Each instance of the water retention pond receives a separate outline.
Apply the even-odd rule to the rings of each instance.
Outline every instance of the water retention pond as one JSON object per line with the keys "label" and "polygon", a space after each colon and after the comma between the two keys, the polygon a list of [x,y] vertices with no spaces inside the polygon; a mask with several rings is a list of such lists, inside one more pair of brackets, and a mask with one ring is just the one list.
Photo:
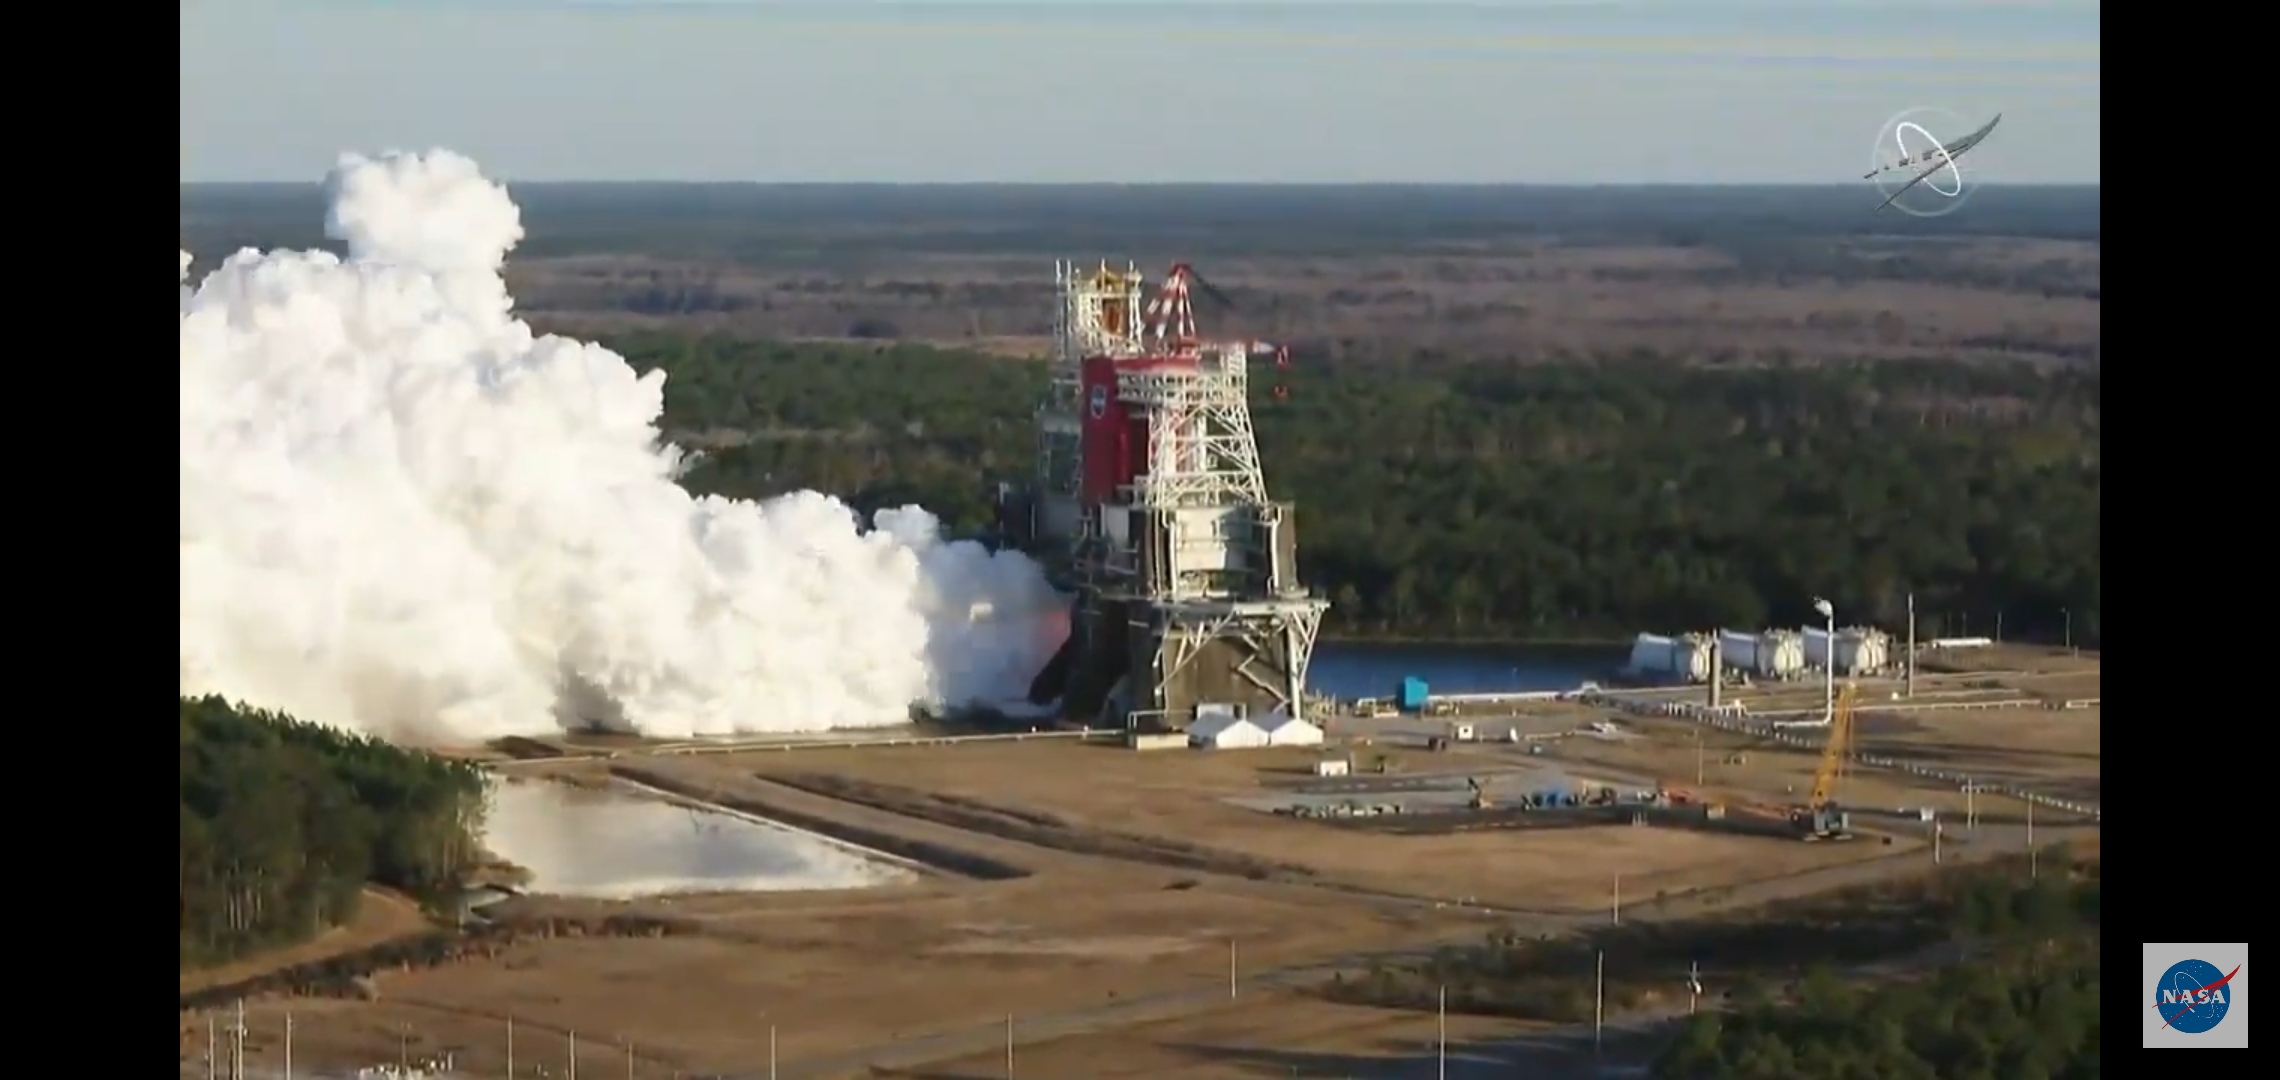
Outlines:
{"label": "water retention pond", "polygon": [[624,786],[589,788],[548,781],[509,779],[494,784],[485,845],[498,856],[530,871],[529,893],[610,899],[693,893],[852,889],[882,886],[912,879],[911,871],[819,836],[755,817],[673,803]]}

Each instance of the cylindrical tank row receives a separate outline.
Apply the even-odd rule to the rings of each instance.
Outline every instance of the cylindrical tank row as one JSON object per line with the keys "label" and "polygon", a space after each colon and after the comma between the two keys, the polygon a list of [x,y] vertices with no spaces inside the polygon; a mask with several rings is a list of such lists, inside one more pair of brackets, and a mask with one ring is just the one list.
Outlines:
{"label": "cylindrical tank row", "polygon": [[[1642,633],[1635,639],[1628,668],[1639,675],[1696,683],[1709,681],[1714,640],[1717,667],[1768,680],[1789,679],[1828,666],[1831,649],[1825,629],[1809,628],[1802,630],[1770,629],[1754,633],[1720,629],[1713,635],[1692,633],[1673,636]],[[1894,660],[1889,635],[1872,627],[1851,627],[1838,630],[1834,650],[1837,674],[1859,675],[1887,671]]]}
{"label": "cylindrical tank row", "polygon": [[1721,629],[1719,636],[1723,668],[1766,679],[1783,679],[1793,677],[1805,667],[1803,639],[1795,632],[1783,630],[1768,630],[1753,634]]}
{"label": "cylindrical tank row", "polygon": [[[1876,629],[1865,627],[1840,628],[1836,633],[1834,647],[1834,671],[1844,675],[1858,675],[1886,670],[1892,660],[1888,634]],[[1803,633],[1803,660],[1806,665],[1815,668],[1831,667],[1830,636],[1825,629],[1807,627]]]}
{"label": "cylindrical tank row", "polygon": [[1712,637],[1701,634],[1688,634],[1672,637],[1643,633],[1634,641],[1629,667],[1640,675],[1697,683],[1709,681],[1711,670]]}

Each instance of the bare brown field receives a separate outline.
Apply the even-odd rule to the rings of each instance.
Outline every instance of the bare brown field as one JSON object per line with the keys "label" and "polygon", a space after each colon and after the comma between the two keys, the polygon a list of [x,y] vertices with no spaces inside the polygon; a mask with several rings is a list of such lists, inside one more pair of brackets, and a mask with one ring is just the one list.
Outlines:
{"label": "bare brown field", "polygon": [[1989,647],[1948,650],[1926,650],[1921,654],[1920,669],[1930,671],[1961,672],[2023,672],[2035,674],[2078,674],[2095,676],[2100,670],[2099,652],[2092,650],[2072,650],[2050,646],[2018,644],[1997,644]]}
{"label": "bare brown field", "polygon": [[[1853,359],[1936,353],[1957,358],[2090,359],[2099,349],[2100,304],[2095,295],[2099,255],[2095,242],[1959,241],[1942,246],[1939,264],[1896,279],[1807,267],[1776,273],[1710,248],[1528,244],[1468,252],[1227,259],[1205,269],[1238,306],[1212,315],[1214,331],[1232,335],[1342,342],[1337,348],[1429,347],[1526,360],[1643,350],[1677,358],[1746,363],[1781,356]],[[1051,333],[1051,312],[1036,299],[1049,278],[1051,253],[1033,257],[930,254],[861,272],[774,269],[631,255],[524,260],[508,270],[519,305],[552,328],[590,333],[634,327],[730,332],[793,339],[902,339],[1026,356]],[[2064,289],[1997,284],[2027,273],[2072,283]]]}
{"label": "bare brown field", "polygon": [[[1189,1080],[1254,1080],[1357,1075],[1361,1070],[1431,1062],[1439,1039],[1433,1015],[1332,1003],[1293,993],[1263,993],[1213,1008],[1207,1014],[1016,1047],[1016,1075],[1105,1080],[1142,1080],[1174,1076]],[[1468,1045],[1541,1030],[1541,1025],[1458,1014],[1448,1017],[1447,1032],[1453,1055],[1461,1056]],[[1000,1080],[1006,1075],[1004,1053],[980,1055],[890,1075],[918,1080]]]}
{"label": "bare brown field", "polygon": [[1061,831],[1069,844],[1102,849],[1093,833],[1168,839],[1206,851],[1237,854],[1313,880],[1414,897],[1541,910],[1597,910],[1617,874],[1640,896],[1720,888],[1893,853],[1868,846],[1803,845],[1777,840],[1629,827],[1415,836],[1360,834],[1314,822],[1265,814],[1221,801],[1228,796],[1261,793],[1264,782],[1303,775],[1320,754],[1305,750],[1210,753],[1136,753],[1118,748],[1061,743],[1018,743],[936,749],[898,748],[747,755],[737,763],[804,785],[829,777],[854,797],[892,802],[909,812],[925,812],[924,797],[952,799],[947,810],[989,811]]}
{"label": "bare brown field", "polygon": [[[1472,941],[1492,925],[1562,928],[1603,910],[1619,874],[1627,918],[1692,914],[1906,872],[1929,863],[1905,823],[1859,822],[1894,841],[1821,844],[1633,827],[1393,836],[1268,815],[1224,802],[1305,777],[1320,750],[1145,753],[1068,741],[800,750],[528,766],[561,782],[597,783],[610,772],[840,833],[859,832],[954,870],[875,891],[679,896],[614,905],[536,897],[509,904],[508,919],[613,912],[671,917],[688,931],[660,937],[527,934],[449,966],[375,973],[369,1000],[252,1001],[248,1060],[258,1068],[280,1065],[284,1013],[292,1012],[298,1066],[356,1067],[450,1053],[464,1072],[499,1073],[511,1015],[519,1060],[561,1069],[575,1030],[581,1067],[617,1072],[631,1048],[637,1075],[758,1070],[767,1060],[771,1032],[788,1076],[982,1077],[1001,1071],[1004,1017],[1016,1016],[1023,1075],[1225,1077],[1400,1075],[1429,1064],[1433,1018],[1323,1003],[1251,981],[1254,973],[1379,951]],[[1766,804],[1793,801],[1809,786],[1818,755],[1712,732],[1674,721],[1624,721],[1644,736],[1625,741],[1567,738],[1539,759],[1500,745],[1386,751],[1398,775],[1535,765],[1691,783],[1699,759],[1710,791]],[[2052,783],[2096,783],[2097,709],[1929,710],[1864,720],[1863,746]],[[1925,789],[1881,771],[1852,772],[1839,799],[1864,811],[1934,805],[1952,822],[1966,805],[1961,792]],[[264,968],[366,943],[379,931],[362,924],[257,964]],[[1452,1045],[1524,1037],[1527,1024],[1452,1017]],[[2074,691],[2094,673],[1997,680]],[[1231,951],[1247,987],[1236,1003],[1209,1001],[1227,984]],[[196,1059],[207,1017],[183,1016],[185,1061]],[[1984,821],[2015,820],[2019,808],[1989,795],[1977,801]],[[913,1068],[866,1073],[861,1063],[882,1053]],[[1393,896],[1510,908],[1504,915]],[[236,969],[200,974],[202,983],[244,977]],[[1972,676],[1920,685],[1971,688]]]}
{"label": "bare brown field", "polygon": [[[2051,795],[2095,801],[2098,794],[2099,756],[2098,709],[1932,709],[1862,716],[1854,740],[1857,749],[1958,771],[1993,782],[2020,783]],[[1715,791],[1737,792],[1778,804],[1802,798],[1809,790],[1821,756],[1817,749],[1793,748],[1750,737],[1705,730],[1700,758],[1705,786]],[[1653,722],[1640,726],[1647,737],[1627,742],[1571,741],[1556,752],[1563,757],[1649,774],[1692,787],[1697,766],[1694,726],[1676,722]],[[1927,806],[1961,814],[1967,800],[1961,791],[1884,770],[1853,768],[1841,782],[1838,800],[1846,805],[1884,809]],[[1990,807],[1984,798],[1978,804],[1983,813],[2017,814],[2018,804]],[[1745,758],[1741,766],[1726,763],[1736,753]]]}
{"label": "bare brown field", "polygon": [[373,887],[364,890],[357,917],[348,924],[331,929],[304,943],[225,964],[180,973],[180,991],[184,994],[252,979],[270,972],[369,948],[394,939],[418,935],[431,927],[428,919],[412,900],[389,890]]}
{"label": "bare brown field", "polygon": [[1891,733],[1858,736],[1860,746],[1999,782],[2019,783],[2062,797],[2095,801],[2099,798],[2100,708],[2061,710],[2042,708],[1928,711],[1905,714],[1905,724]]}
{"label": "bare brown field", "polygon": [[[646,1061],[685,1071],[750,1069],[765,1061],[771,1024],[784,1060],[830,1056],[901,1036],[990,1025],[1008,1015],[1033,1015],[1114,1003],[1122,997],[1225,986],[1231,940],[1242,964],[1261,968],[1416,940],[1415,920],[1207,879],[1179,889],[1180,875],[1136,869],[985,885],[943,884],[871,897],[863,893],[708,898],[633,906],[695,920],[703,929],[693,936],[661,938],[565,938],[517,941],[494,959],[378,976],[377,1002],[294,1003],[296,1055],[301,1062],[392,1062],[407,1029],[429,1050],[456,1048],[461,1066],[495,1071],[503,1063],[505,1018],[516,1017],[518,1050],[529,1060],[561,1061],[573,1029],[596,1067],[619,1067],[628,1041],[672,1050],[635,1051]],[[270,1005],[259,1022],[267,1030],[282,1028],[281,1005]]]}

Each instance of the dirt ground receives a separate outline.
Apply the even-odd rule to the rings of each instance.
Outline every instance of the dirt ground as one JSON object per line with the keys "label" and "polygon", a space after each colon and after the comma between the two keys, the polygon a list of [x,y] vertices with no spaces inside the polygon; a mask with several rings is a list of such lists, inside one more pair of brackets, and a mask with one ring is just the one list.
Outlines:
{"label": "dirt ground", "polygon": [[[516,1016],[518,1052],[561,1060],[572,1030],[597,1064],[621,1062],[628,1040],[683,1049],[637,1056],[684,1071],[748,1069],[765,1060],[771,1025],[784,1060],[844,1052],[903,1035],[992,1025],[1005,1017],[1114,1003],[1119,997],[1224,987],[1232,941],[1239,966],[1259,969],[1417,939],[1418,920],[1213,880],[1185,882],[1174,873],[1114,870],[1084,878],[1062,875],[991,884],[944,884],[869,898],[862,894],[713,898],[637,905],[697,919],[703,931],[690,937],[527,940],[510,946],[496,960],[380,976],[377,1003],[294,1003],[296,1056],[305,1062],[392,1062],[406,1028],[419,1037],[411,1055],[451,1050],[462,1066],[495,1071],[503,1062],[506,1017]],[[285,1004],[271,1002],[251,1024],[281,1033]]]}
{"label": "dirt ground", "polygon": [[374,887],[365,889],[356,919],[344,926],[336,927],[302,944],[221,965],[180,974],[180,993],[188,994],[212,986],[221,986],[254,978],[272,971],[370,947],[396,938],[414,936],[429,929],[430,923],[414,901],[394,892]]}
{"label": "dirt ground", "polygon": [[1321,753],[1309,750],[1138,753],[1101,744],[1027,742],[934,748],[893,748],[748,755],[736,761],[767,776],[857,776],[863,784],[895,785],[1059,820],[1072,827],[1179,839],[1194,846],[1302,867],[1320,880],[1426,899],[1471,902],[1536,910],[1598,910],[1618,874],[1639,896],[1727,886],[1890,853],[1866,847],[1801,845],[1781,840],[1626,827],[1409,836],[1361,834],[1313,822],[1261,813],[1223,801],[1306,776]]}
{"label": "dirt ground", "polygon": [[[1903,713],[1866,712],[1859,720],[1854,742],[1858,749],[1953,770],[1994,783],[2017,783],[2062,798],[2096,801],[2099,790],[2100,709],[2057,710],[2041,708],[1922,710]],[[1742,792],[1777,801],[1807,794],[1819,762],[1818,752],[1715,731],[1702,731],[1702,783],[1715,792]],[[1662,777],[1683,786],[1694,786],[1698,759],[1693,724],[1654,721],[1635,725],[1645,737],[1627,742],[1567,740],[1552,752],[1554,757]],[[1958,789],[1910,781],[1890,771],[1855,768],[1842,779],[1838,799],[1845,805],[1885,810],[1927,806],[1961,815],[1968,801]],[[2023,809],[2017,801],[1985,795],[1973,801],[1981,814],[2016,815]],[[1742,764],[1728,761],[1739,753]]]}
{"label": "dirt ground", "polygon": [[[771,1040],[789,1078],[864,1074],[859,1063],[889,1042],[914,1055],[912,1070],[869,1075],[937,1078],[1002,1076],[1004,1018],[1036,1017],[1016,1048],[1022,1076],[1227,1078],[1428,1075],[1434,1018],[1333,1005],[1254,983],[1254,973],[1379,951],[1476,940],[1490,929],[1536,917],[1390,899],[1387,894],[1531,910],[1602,911],[1620,873],[1626,914],[1663,894],[1691,912],[1741,900],[1728,887],[1850,861],[1838,875],[1885,875],[1922,862],[1903,822],[1855,821],[1902,837],[1895,843],[1812,844],[1625,826],[1397,837],[1266,815],[1225,801],[1306,780],[1322,750],[1145,753],[1073,742],[1024,742],[624,759],[608,769],[675,780],[714,799],[754,804],[949,851],[998,867],[1001,881],[942,874],[872,891],[678,897],[610,905],[536,898],[517,902],[525,913],[613,910],[675,916],[695,932],[662,937],[526,936],[487,959],[374,975],[375,1001],[250,1001],[247,1058],[256,1069],[280,1066],[286,1012],[293,1016],[296,1066],[356,1067],[448,1056],[472,1076],[503,1073],[510,1016],[518,1062],[542,1063],[561,1076],[575,1031],[580,1066],[616,1075],[632,1052],[636,1076],[753,1071],[767,1062]],[[1817,755],[1709,731],[1697,756],[1694,725],[1623,717],[1635,740],[1562,739],[1541,758],[1501,744],[1391,753],[1403,774],[1530,765],[1691,783],[1698,759],[1711,792],[1770,804],[1792,800],[1809,786]],[[2098,709],[1922,710],[1863,719],[1863,746],[2096,790]],[[1966,805],[1962,792],[1921,790],[1877,770],[1849,774],[1840,800],[1865,811],[1932,805],[1953,822]],[[363,922],[263,967],[402,932],[409,906],[374,903]],[[1524,1025],[1453,1017],[1451,1065],[1472,1042],[1526,1036]],[[207,1016],[184,1016],[185,1068],[195,1073]],[[2016,820],[2016,803],[1986,795],[1976,805],[1986,822]],[[1246,990],[1239,1004],[1210,1004],[1228,979],[1231,953]],[[601,765],[542,766],[598,783]],[[1829,887],[1791,879],[1749,893]]]}
{"label": "dirt ground", "polygon": [[1921,654],[1920,671],[2061,673],[2097,675],[2100,664],[2099,652],[2092,650],[2073,650],[2049,646],[2005,643],[1987,647],[1949,650],[1927,650]]}
{"label": "dirt ground", "polygon": [[[1187,1080],[1237,1080],[1346,1077],[1406,1064],[1412,1069],[1434,1059],[1440,1038],[1434,1015],[1337,1004],[1294,993],[1265,993],[1223,1005],[1203,1015],[1015,1047],[1015,1075],[1106,1080],[1144,1080],[1175,1076]],[[1460,1015],[1448,1017],[1447,1034],[1453,1056],[1461,1058],[1472,1043],[1539,1031],[1540,1025]],[[895,1075],[917,1080],[999,1080],[1007,1074],[1002,1050]]]}

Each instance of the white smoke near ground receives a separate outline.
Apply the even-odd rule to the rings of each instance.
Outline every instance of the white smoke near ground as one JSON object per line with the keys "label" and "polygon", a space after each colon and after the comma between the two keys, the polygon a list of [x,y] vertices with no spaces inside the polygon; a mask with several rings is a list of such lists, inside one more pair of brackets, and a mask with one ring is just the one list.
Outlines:
{"label": "white smoke near ground", "polygon": [[436,152],[344,157],[329,179],[328,231],[349,253],[241,250],[193,285],[184,251],[181,323],[181,692],[214,693],[319,722],[394,738],[466,739],[540,733],[583,722],[672,737],[903,723],[912,704],[1015,698],[1048,656],[1060,601],[1029,559],[941,538],[935,518],[914,506],[879,513],[869,529],[838,499],[807,491],[759,503],[691,495],[675,481],[685,459],[659,435],[664,373],[641,374],[601,345],[537,334],[514,315],[500,267],[523,234],[518,207],[466,157]]}

